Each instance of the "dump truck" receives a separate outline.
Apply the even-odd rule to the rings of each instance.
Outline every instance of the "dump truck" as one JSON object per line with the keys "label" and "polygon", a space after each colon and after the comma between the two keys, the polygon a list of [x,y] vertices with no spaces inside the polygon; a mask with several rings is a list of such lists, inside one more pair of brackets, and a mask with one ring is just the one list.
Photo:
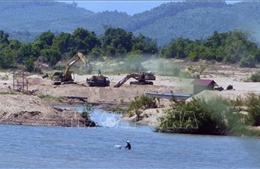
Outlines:
{"label": "dump truck", "polygon": [[99,69],[97,77],[96,75],[94,75],[90,78],[86,78],[86,83],[91,87],[103,87],[110,86],[110,79],[106,76],[104,76],[102,75],[100,70]]}
{"label": "dump truck", "polygon": [[92,87],[96,86],[97,87],[103,87],[110,86],[110,81],[108,77],[102,75],[94,76],[96,75],[92,76],[92,77],[88,79],[87,77],[86,81],[89,86]]}

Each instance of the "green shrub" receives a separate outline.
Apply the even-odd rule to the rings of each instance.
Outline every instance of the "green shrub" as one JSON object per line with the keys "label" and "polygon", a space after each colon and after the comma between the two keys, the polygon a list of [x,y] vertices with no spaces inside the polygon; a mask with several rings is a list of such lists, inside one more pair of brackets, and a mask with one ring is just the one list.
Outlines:
{"label": "green shrub", "polygon": [[257,71],[257,72],[251,75],[250,80],[253,82],[260,82],[260,71]]}
{"label": "green shrub", "polygon": [[254,93],[249,93],[246,99],[245,104],[245,105],[247,108],[248,115],[247,116],[246,121],[249,125],[256,126],[260,126],[260,95],[258,95]]}
{"label": "green shrub", "polygon": [[233,113],[229,107],[229,103],[225,100],[221,98],[214,98],[207,101],[203,99],[194,99],[186,104],[184,101],[179,101],[172,105],[172,108],[165,111],[166,116],[159,118],[159,126],[157,126],[156,131],[166,132],[183,133],[204,134],[225,135],[231,132],[233,127],[241,123],[237,115]]}
{"label": "green shrub", "polygon": [[140,109],[144,110],[150,108],[156,108],[157,106],[156,102],[156,98],[151,98],[145,95],[140,95],[142,96],[135,97],[135,99],[131,101],[126,111],[127,113],[130,117],[134,115],[135,115],[139,116],[141,112],[140,113]]}
{"label": "green shrub", "polygon": [[82,117],[86,120],[90,120],[90,111],[94,110],[93,109],[93,106],[90,104],[86,104],[81,114]]}
{"label": "green shrub", "polygon": [[84,119],[89,120],[90,119],[89,114],[87,111],[83,111],[81,114],[81,115]]}

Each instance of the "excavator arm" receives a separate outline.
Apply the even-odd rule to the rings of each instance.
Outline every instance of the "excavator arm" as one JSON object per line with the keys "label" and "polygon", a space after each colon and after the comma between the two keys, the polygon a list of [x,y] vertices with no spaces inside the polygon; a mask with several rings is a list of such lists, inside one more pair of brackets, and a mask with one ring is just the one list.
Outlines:
{"label": "excavator arm", "polygon": [[73,65],[80,60],[84,63],[86,64],[87,72],[87,73],[91,73],[91,72],[93,68],[88,60],[82,53],[79,52],[75,55],[67,62],[65,71],[63,72],[65,73],[59,72],[55,72],[52,76],[52,80],[55,81],[54,84],[60,84],[62,82],[68,82],[73,81],[71,74],[71,72],[69,71],[72,65]]}
{"label": "excavator arm", "polygon": [[131,78],[133,78],[137,80],[139,80],[139,75],[137,74],[131,74],[127,75],[116,84],[115,83],[114,87],[118,87],[122,86],[125,82]]}
{"label": "excavator arm", "polygon": [[153,85],[153,82],[149,81],[150,80],[156,80],[156,78],[153,73],[149,72],[140,72],[139,74],[135,73],[126,75],[126,76],[114,85],[114,87],[119,87],[121,86],[127,81],[131,78],[135,79],[137,81],[131,82],[130,83],[130,84],[143,85]]}
{"label": "excavator arm", "polygon": [[71,58],[67,63],[66,69],[65,69],[64,73],[64,77],[65,81],[67,78],[68,80],[70,75],[69,71],[72,65],[76,63],[76,62],[80,60],[86,64],[87,62],[87,58],[81,53],[79,52]]}

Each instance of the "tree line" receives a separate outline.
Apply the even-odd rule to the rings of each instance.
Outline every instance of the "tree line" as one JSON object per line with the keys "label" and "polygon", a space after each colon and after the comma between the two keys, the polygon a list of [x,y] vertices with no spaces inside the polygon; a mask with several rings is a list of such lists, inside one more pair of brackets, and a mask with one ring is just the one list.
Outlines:
{"label": "tree line", "polygon": [[214,32],[213,35],[204,40],[197,40],[193,41],[187,38],[179,38],[171,42],[167,46],[160,50],[160,57],[171,58],[185,59],[187,58],[193,61],[204,60],[213,60],[224,63],[229,64],[239,63],[240,67],[255,67],[255,64],[260,61],[260,51],[256,43],[249,39],[249,34],[245,32],[237,30],[233,30],[235,31],[230,31],[222,33]]}
{"label": "tree line", "polygon": [[76,29],[71,33],[62,32],[60,33],[55,33],[48,31],[41,33],[32,43],[23,43],[17,40],[9,40],[9,34],[0,29],[0,68],[4,69],[21,68],[31,71],[35,71],[35,61],[40,61],[54,67],[59,61],[69,59],[78,52],[81,52],[86,55],[92,60],[100,59],[104,56],[117,59],[128,59],[134,55],[138,58],[145,58],[149,56],[165,58],[188,59],[193,61],[204,60],[212,60],[225,63],[237,63],[243,67],[254,67],[260,60],[260,50],[255,42],[249,39],[249,34],[239,30],[230,31],[222,33],[216,32],[206,39],[195,40],[191,40],[187,38],[181,38],[174,39],[168,44],[159,48],[156,40],[152,39],[141,34],[136,35],[121,28],[106,27],[103,36],[98,36],[93,32],[81,27]]}

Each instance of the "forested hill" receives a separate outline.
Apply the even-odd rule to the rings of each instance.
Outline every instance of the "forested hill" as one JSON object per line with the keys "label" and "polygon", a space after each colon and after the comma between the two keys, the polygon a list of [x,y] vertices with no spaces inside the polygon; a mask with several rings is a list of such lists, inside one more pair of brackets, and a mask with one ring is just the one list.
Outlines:
{"label": "forested hill", "polygon": [[208,37],[210,35],[215,31],[221,32],[225,32],[230,30],[239,29],[249,31],[254,37],[260,41],[260,3],[254,2],[255,3],[246,2],[242,3],[238,3],[231,5],[224,2],[172,2],[160,6],[150,11],[145,12],[134,16],[130,18],[128,22],[123,26],[127,29],[134,32],[143,32],[147,36],[152,36],[158,39],[159,43],[163,43],[168,42],[173,38],[183,37],[186,38],[186,37],[194,40]]}
{"label": "forested hill", "polygon": [[185,38],[196,39],[205,38],[213,34],[214,31],[223,32],[236,29],[245,30],[252,34],[253,39],[254,37],[260,43],[260,3],[256,2],[242,2],[231,5],[221,1],[219,2],[176,2],[166,3],[149,11],[131,16],[124,13],[115,11],[111,12],[94,13],[94,12],[77,7],[76,3],[67,4],[50,0],[42,2],[41,1],[25,2],[0,2],[0,29],[9,33],[10,37],[25,42],[32,40],[36,35],[49,30],[56,33],[63,32],[71,32],[80,27],[93,31],[98,35],[103,34],[105,26],[119,27],[137,34],[141,33],[146,36],[156,39],[160,46],[168,43],[173,39],[181,37]]}
{"label": "forested hill", "polygon": [[77,7],[77,3],[68,4],[60,2],[55,2],[50,0],[42,2],[41,1],[29,2],[0,2],[0,29],[10,33],[15,31],[18,35],[24,34],[26,35],[34,33],[41,33],[45,31],[51,30],[53,32],[70,32],[74,31],[77,27],[83,27],[95,32],[100,33],[104,30],[102,25],[107,25],[120,24],[120,20],[122,21],[129,17],[126,13],[108,12],[99,13],[97,14],[91,11],[81,8]]}

